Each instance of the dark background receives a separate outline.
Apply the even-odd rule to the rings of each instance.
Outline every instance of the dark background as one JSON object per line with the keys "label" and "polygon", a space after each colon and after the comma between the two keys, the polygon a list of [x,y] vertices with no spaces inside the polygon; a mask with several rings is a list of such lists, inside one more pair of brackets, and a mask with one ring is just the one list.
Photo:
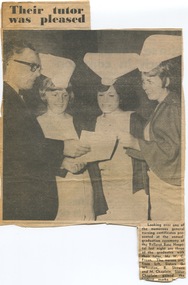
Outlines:
{"label": "dark background", "polygon": [[[123,53],[124,52],[140,53],[145,39],[152,34],[168,34],[181,35],[181,30],[166,30],[116,30],[70,31],[44,30],[45,31],[32,30],[4,31],[4,41],[16,38],[27,40],[36,48],[37,52],[48,53],[58,56],[66,57],[71,59],[76,63],[76,68],[72,77],[72,83],[75,96],[74,106],[71,111],[72,115],[79,121],[81,128],[92,130],[94,126],[96,117],[100,114],[100,111],[97,104],[97,89],[100,82],[100,78],[86,66],[82,59],[87,52]],[[134,110],[147,119],[155,106],[156,106],[156,103],[148,100],[146,95],[141,86],[140,74],[138,70],[136,70],[126,75],[121,78],[122,82],[126,83],[126,88],[125,92],[129,93],[132,97],[136,104]],[[37,82],[33,89],[28,96],[28,103],[35,114],[39,114],[44,110],[44,106],[38,95],[38,87]],[[133,106],[127,106],[126,110],[133,109]]]}

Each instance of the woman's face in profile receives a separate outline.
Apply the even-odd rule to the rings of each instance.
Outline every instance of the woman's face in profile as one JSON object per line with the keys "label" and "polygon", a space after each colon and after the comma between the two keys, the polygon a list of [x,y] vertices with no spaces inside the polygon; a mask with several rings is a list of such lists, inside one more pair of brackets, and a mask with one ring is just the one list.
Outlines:
{"label": "woman's face in profile", "polygon": [[112,86],[110,86],[110,87],[107,91],[103,92],[98,92],[97,98],[98,100],[98,104],[100,108],[103,113],[111,113],[119,109],[119,97],[114,87]]}
{"label": "woman's face in profile", "polygon": [[147,95],[149,100],[155,100],[160,101],[161,94],[162,94],[164,90],[161,78],[159,76],[155,75],[151,75],[143,73],[142,74],[142,86]]}
{"label": "woman's face in profile", "polygon": [[67,108],[67,107],[69,100],[69,95],[65,88],[60,90],[50,90],[45,92],[48,107],[52,112],[56,114],[60,114],[64,112]]}

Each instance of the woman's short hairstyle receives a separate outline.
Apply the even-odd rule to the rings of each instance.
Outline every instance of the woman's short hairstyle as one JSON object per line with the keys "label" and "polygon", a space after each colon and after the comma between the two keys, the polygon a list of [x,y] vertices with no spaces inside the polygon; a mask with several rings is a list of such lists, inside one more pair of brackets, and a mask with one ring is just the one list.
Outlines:
{"label": "woman's short hairstyle", "polygon": [[[145,74],[151,76],[158,76],[161,78],[162,82],[162,87],[165,88],[165,87],[170,91],[177,91],[181,90],[181,58],[180,56],[166,61],[161,62],[158,66],[151,71],[143,74]],[[168,85],[166,87],[167,79],[168,77],[170,81]]]}
{"label": "woman's short hairstyle", "polygon": [[[39,86],[39,94],[41,99],[45,104],[46,105],[47,105],[46,92],[50,90],[50,88],[54,88],[55,87],[51,79],[46,77],[46,78],[43,79]],[[74,94],[72,88],[72,86],[69,82],[69,85],[66,89],[67,93],[68,91],[69,97],[69,104],[68,106],[72,104],[74,99]]]}

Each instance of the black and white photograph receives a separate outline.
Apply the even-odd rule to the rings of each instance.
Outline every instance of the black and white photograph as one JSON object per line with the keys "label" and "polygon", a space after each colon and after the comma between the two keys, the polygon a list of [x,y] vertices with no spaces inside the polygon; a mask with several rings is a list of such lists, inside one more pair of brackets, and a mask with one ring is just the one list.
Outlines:
{"label": "black and white photograph", "polygon": [[182,29],[131,29],[129,30],[42,30],[8,30],[3,32],[3,62],[4,66],[3,111],[3,186],[2,213],[3,221],[53,221],[58,224],[83,224],[87,223],[136,224],[149,221],[184,221],[184,203],[183,176],[184,132],[182,125]]}

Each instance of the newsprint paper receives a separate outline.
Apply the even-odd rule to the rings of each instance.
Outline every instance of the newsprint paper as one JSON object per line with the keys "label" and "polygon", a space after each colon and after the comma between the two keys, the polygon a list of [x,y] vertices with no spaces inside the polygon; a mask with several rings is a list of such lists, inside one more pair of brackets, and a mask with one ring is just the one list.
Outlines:
{"label": "newsprint paper", "polygon": [[184,210],[184,123],[182,88],[182,29],[90,30],[89,2],[85,1],[71,1],[69,2],[11,2],[3,3],[2,10],[3,65],[3,114],[2,147],[3,153],[2,166],[1,225],[13,224],[25,226],[49,226],[102,223],[138,226],[140,279],[165,282],[185,277]]}

